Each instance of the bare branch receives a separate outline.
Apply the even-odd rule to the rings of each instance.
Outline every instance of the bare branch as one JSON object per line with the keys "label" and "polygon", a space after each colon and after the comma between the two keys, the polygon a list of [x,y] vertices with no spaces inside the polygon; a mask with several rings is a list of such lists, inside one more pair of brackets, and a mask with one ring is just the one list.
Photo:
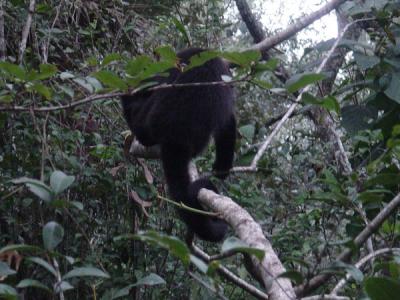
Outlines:
{"label": "bare branch", "polygon": [[[359,268],[369,261],[383,254],[396,252],[400,252],[400,248],[384,248],[371,253],[367,255],[357,262],[355,265],[356,268]],[[341,279],[339,282],[334,288],[330,294],[331,295],[335,295],[343,288],[346,283],[350,278],[350,274],[347,274],[345,278]]]}
{"label": "bare branch", "polygon": [[[11,105],[4,106],[0,106],[0,111],[26,112],[27,111],[42,112],[59,111],[57,110],[71,109],[71,108],[89,103],[99,100],[113,98],[122,96],[128,94],[133,95],[141,91],[141,88],[137,88],[130,92],[114,92],[103,94],[97,94],[88,96],[79,100],[73,101],[69,103],[64,105],[44,107],[30,107]],[[152,87],[145,90],[148,91],[152,91],[164,89],[177,88],[191,87],[210,86],[214,86],[219,85],[224,86],[231,85],[236,83],[246,81],[244,80],[238,80],[234,81],[228,82],[223,81],[209,82],[190,83],[178,84],[163,84]]]}
{"label": "bare branch", "polygon": [[[355,247],[359,247],[366,242],[369,237],[380,227],[385,220],[389,218],[400,205],[400,193],[390,201],[370,223],[365,227],[363,231],[359,233],[353,242]],[[311,292],[329,280],[332,274],[325,273],[316,276],[310,280],[305,284],[295,287],[296,295],[303,295],[307,294]],[[345,262],[349,260],[352,254],[352,249],[346,249],[338,256],[337,260]]]}
{"label": "bare branch", "polygon": [[253,265],[261,274],[264,286],[271,286],[267,293],[271,299],[295,299],[295,297],[290,279],[284,278],[278,278],[280,274],[284,273],[286,270],[275,253],[270,243],[265,237],[259,224],[257,224],[248,212],[229,198],[215,193],[206,189],[201,189],[199,193],[198,198],[202,205],[209,208],[213,211],[219,213],[232,227],[239,238],[250,247],[257,248],[265,251],[265,257],[261,262],[253,256],[251,260]]}
{"label": "bare branch", "polygon": [[[257,248],[265,251],[266,255],[262,262],[255,258],[251,258],[251,262],[255,270],[261,274],[264,286],[271,286],[268,292],[270,299],[295,299],[293,288],[289,279],[277,277],[285,271],[285,269],[274,251],[270,243],[264,236],[261,228],[249,214],[249,213],[234,202],[230,198],[219,195],[211,191],[205,189],[201,189],[198,196],[199,201],[204,207],[208,207],[229,223],[241,240],[251,247]],[[244,288],[250,293],[260,299],[266,299],[260,291],[250,288],[251,286],[227,270],[223,268],[218,270],[223,273],[226,278]],[[129,153],[135,155],[139,153],[149,157],[145,152],[147,148],[142,146],[137,141],[132,143]],[[197,170],[193,164],[189,165],[189,172],[192,180],[195,180],[198,176]],[[211,257],[202,255],[194,245],[192,247],[197,254],[203,259],[209,261]],[[151,155],[158,151],[156,146],[152,149]]]}
{"label": "bare branch", "polygon": [[[257,171],[257,165],[262,156],[273,139],[277,134],[284,124],[289,118],[293,113],[297,105],[301,100],[303,94],[307,92],[311,89],[311,85],[307,85],[297,97],[293,104],[289,108],[285,114],[282,118],[277,124],[271,133],[266,139],[262,146],[259,149],[252,162],[250,166],[244,167],[234,168],[234,171],[242,171],[240,172],[249,171]],[[321,73],[327,63],[329,59],[333,54],[334,51],[343,37],[348,28],[353,25],[356,21],[345,26],[343,30],[339,35],[335,42],[318,68],[317,67],[316,73]]]}
{"label": "bare branch", "polygon": [[27,19],[24,27],[22,33],[21,44],[20,42],[18,61],[20,64],[22,63],[24,54],[26,47],[28,37],[32,22],[33,16],[35,9],[35,0],[30,0],[28,11]]}
{"label": "bare branch", "polygon": [[[252,285],[251,285],[239,277],[223,266],[219,265],[217,270],[219,274],[236,285],[240,287],[258,299],[269,299],[267,294],[266,294],[258,289]],[[210,256],[204,252],[199,248],[193,244],[192,244],[191,248],[193,253],[204,261],[209,262],[211,261]]]}
{"label": "bare branch", "polygon": [[314,12],[310,13],[310,14],[299,19],[293,24],[292,24],[274,36],[265,39],[257,44],[253,45],[250,49],[262,51],[265,51],[270,49],[282,42],[286,40],[325,15],[343,3],[347,0],[332,0],[318,10]]}

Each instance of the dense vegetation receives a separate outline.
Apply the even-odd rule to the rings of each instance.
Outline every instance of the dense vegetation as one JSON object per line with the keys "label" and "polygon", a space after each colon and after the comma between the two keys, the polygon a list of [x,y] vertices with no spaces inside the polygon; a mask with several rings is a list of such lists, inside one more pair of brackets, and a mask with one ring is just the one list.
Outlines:
{"label": "dense vegetation", "polygon": [[[187,1],[181,0],[155,1],[39,1],[9,0],[0,4],[0,296],[9,299],[115,299],[120,297],[139,299],[207,299],[211,298],[248,299],[248,293],[216,272],[217,264],[223,264],[243,279],[259,288],[264,289],[246,269],[241,255],[233,255],[206,265],[191,255],[184,242],[185,226],[177,217],[174,206],[167,200],[164,178],[158,161],[128,155],[132,138],[122,117],[117,95],[140,86],[143,80],[167,70],[176,64],[175,51],[191,45],[214,49],[193,65],[218,55],[236,65],[232,81],[237,93],[238,141],[236,147],[235,167],[249,165],[263,142],[301,90],[311,83],[312,89],[303,95],[295,113],[285,124],[258,162],[257,172],[233,172],[225,182],[217,182],[220,190],[248,211],[260,225],[288,272],[294,286],[304,284],[317,274],[330,272],[336,274],[331,280],[321,284],[315,293],[328,295],[339,279],[350,273],[351,279],[340,292],[350,298],[395,299],[400,293],[399,211],[395,209],[378,221],[378,230],[360,245],[355,239],[400,191],[400,6],[398,1],[346,1],[337,16],[350,22],[360,20],[348,28],[331,61],[341,62],[337,69],[323,69],[322,76],[314,72],[335,41],[298,41],[294,35],[269,51],[269,60],[263,62],[258,51],[238,51],[251,47],[252,40],[232,0]],[[195,162],[199,172],[209,174],[214,154],[213,145]],[[220,253],[220,245],[195,241],[209,254]],[[337,259],[344,249],[353,249],[352,260],[340,263]],[[355,262],[381,248],[383,253],[356,267]],[[276,71],[283,66],[289,76],[285,84]],[[235,248],[239,240],[228,239],[221,248]],[[301,58],[294,54],[307,45]]]}

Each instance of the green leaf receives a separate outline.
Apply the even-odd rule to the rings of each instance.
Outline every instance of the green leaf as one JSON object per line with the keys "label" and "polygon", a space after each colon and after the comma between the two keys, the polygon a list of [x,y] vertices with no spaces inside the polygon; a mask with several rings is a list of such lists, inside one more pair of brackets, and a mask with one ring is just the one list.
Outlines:
{"label": "green leaf", "polygon": [[17,295],[18,295],[16,290],[12,287],[8,285],[4,284],[0,284],[0,298],[3,299],[12,300],[17,299]]}
{"label": "green leaf", "polygon": [[166,284],[165,280],[161,277],[158,275],[154,273],[152,273],[140,279],[134,284],[137,285],[142,285],[151,286],[163,284]]}
{"label": "green leaf", "polygon": [[173,49],[169,46],[161,46],[157,48],[156,47],[155,51],[158,55],[159,54],[161,60],[169,61],[174,63],[178,60],[176,54]]}
{"label": "green leaf", "polygon": [[56,278],[57,278],[57,273],[54,267],[47,262],[41,258],[37,257],[28,257],[27,260],[37,264],[41,266],[47,270],[49,272]]}
{"label": "green leaf", "polygon": [[93,93],[93,89],[94,90],[92,85],[88,83],[85,79],[79,78],[74,78],[73,81],[82,87],[86,89],[89,93]]}
{"label": "green leaf", "polygon": [[191,263],[193,263],[202,273],[206,274],[208,269],[208,265],[203,261],[197,257],[193,255],[190,255],[190,259]]}
{"label": "green leaf", "polygon": [[242,136],[249,142],[251,142],[253,140],[255,132],[255,126],[252,124],[248,124],[243,126],[238,129],[241,135]]}
{"label": "green leaf", "polygon": [[341,110],[342,119],[341,123],[342,125],[350,135],[354,135],[361,130],[370,129],[372,125],[371,119],[373,120],[377,117],[378,111],[375,107],[371,106],[357,105],[347,105],[349,106],[342,107]]}
{"label": "green leaf", "polygon": [[129,285],[119,290],[115,293],[111,299],[115,299],[128,296],[129,294],[130,289],[134,288],[133,287],[142,285],[149,286],[153,286],[162,284],[166,284],[165,280],[158,275],[153,273],[150,274],[140,279],[134,284]]}
{"label": "green leaf", "polygon": [[385,91],[385,95],[395,102],[400,104],[400,88],[399,90],[400,82],[400,73],[393,73],[392,76],[390,83],[388,87]]}
{"label": "green leaf", "polygon": [[242,241],[239,239],[235,237],[228,237],[224,242],[221,248],[222,253],[231,252],[231,251],[245,253],[256,256],[259,260],[263,259],[265,255],[265,253],[262,249],[252,248],[247,245]]}
{"label": "green leaf", "polygon": [[322,99],[318,99],[316,98],[312,95],[308,93],[303,93],[302,96],[302,101],[306,104],[311,104],[320,106],[330,111],[333,111],[340,115],[340,106],[338,102],[335,97],[329,95],[325,97]]}
{"label": "green leaf", "polygon": [[9,75],[21,80],[21,81],[25,81],[26,79],[26,73],[24,69],[23,69],[19,66],[18,65],[3,61],[0,61],[0,70],[2,70]]}
{"label": "green leaf", "polygon": [[272,71],[273,71],[276,69],[279,63],[279,60],[275,58],[272,58],[265,62],[256,62],[258,63],[254,66],[254,70],[257,72]]}
{"label": "green leaf", "polygon": [[152,63],[152,61],[148,56],[140,55],[142,56],[138,56],[134,59],[129,61],[128,62],[125,68],[126,73],[133,77],[138,75],[139,73],[143,72],[146,67]]}
{"label": "green leaf", "polygon": [[157,245],[168,250],[172,255],[180,259],[185,266],[188,266],[190,261],[190,252],[187,246],[182,241],[175,237],[165,236],[167,235],[160,234],[154,231],[145,231],[135,235],[127,235],[116,237],[115,240],[125,239],[128,238],[132,238],[140,240],[145,242],[149,242],[150,244]]}
{"label": "green leaf", "polygon": [[30,287],[42,289],[50,293],[52,292],[48,287],[37,280],[33,279],[24,279],[20,281],[16,287],[19,288],[32,288]]}
{"label": "green leaf", "polygon": [[330,269],[343,269],[353,277],[356,282],[361,282],[364,278],[364,276],[362,272],[356,267],[350,264],[345,263],[340,261],[335,261],[330,267]]}
{"label": "green leaf", "polygon": [[63,280],[75,277],[93,277],[106,278],[110,278],[110,275],[97,268],[91,267],[81,267],[79,268],[75,268],[63,276]]}
{"label": "green leaf", "polygon": [[399,281],[390,278],[376,277],[372,277],[374,278],[369,278],[364,281],[364,288],[367,294],[371,300],[391,300],[398,299],[400,294],[400,285]]}
{"label": "green leaf", "polygon": [[394,173],[380,173],[371,178],[365,183],[365,187],[369,187],[377,185],[379,185],[383,186],[387,188],[389,187],[393,187],[397,186],[400,181],[400,174]]}
{"label": "green leaf", "polygon": [[51,188],[42,182],[38,180],[25,177],[23,177],[16,179],[12,180],[12,183],[17,184],[25,184],[32,193],[33,193],[41,199],[46,202],[50,202],[52,200],[53,196]]}
{"label": "green leaf", "polygon": [[315,83],[325,78],[326,77],[322,74],[312,73],[304,73],[300,74],[297,74],[293,76],[287,81],[285,85],[287,90],[291,93],[293,93],[307,86],[307,85]]}
{"label": "green leaf", "polygon": [[185,72],[191,69],[202,65],[208,61],[217,57],[220,55],[220,52],[212,50],[208,50],[210,51],[203,51],[195,55],[190,58],[190,63],[184,69]]}
{"label": "green leaf", "polygon": [[96,78],[105,85],[110,87],[113,88],[121,90],[126,90],[128,86],[127,85],[124,81],[113,72],[111,71],[102,70],[93,74],[94,77]]}
{"label": "green leaf", "polygon": [[292,280],[296,285],[300,285],[304,280],[303,276],[300,272],[296,271],[286,271],[278,276],[278,278],[288,278]]}
{"label": "green leaf", "polygon": [[121,60],[121,58],[122,58],[120,54],[116,53],[110,53],[112,54],[108,54],[103,60],[101,64],[103,66],[105,66],[111,63],[112,62]]}
{"label": "green leaf", "polygon": [[47,99],[45,100],[50,100],[52,94],[50,89],[46,86],[41,83],[35,83],[28,89],[31,90],[32,90],[40,94],[44,97]]}
{"label": "green leaf", "polygon": [[190,41],[189,35],[185,28],[185,26],[175,17],[173,17],[172,20],[174,24],[178,30],[183,36],[187,44],[191,44]]}
{"label": "green leaf", "polygon": [[370,56],[357,52],[355,52],[354,55],[355,60],[358,66],[364,71],[373,67],[378,64],[379,64],[380,60],[379,57],[374,56]]}
{"label": "green leaf", "polygon": [[255,78],[250,81],[255,84],[261,88],[264,89],[270,89],[274,86],[272,84],[263,80],[262,80]]}
{"label": "green leaf", "polygon": [[40,73],[38,75],[37,79],[42,80],[49,78],[56,74],[58,70],[56,66],[51,64],[40,64],[39,69],[40,69]]}
{"label": "green leaf", "polygon": [[75,75],[69,72],[61,72],[59,76],[61,80],[63,80],[75,78]]}
{"label": "green leaf", "polygon": [[75,178],[74,176],[69,176],[64,173],[61,171],[55,171],[51,174],[50,181],[50,185],[52,189],[55,194],[58,194],[62,192],[66,189],[74,182]]}
{"label": "green leaf", "polygon": [[23,244],[11,244],[13,245],[8,245],[0,249],[0,254],[3,253],[10,251],[17,251],[21,252],[26,251],[42,251],[42,249],[36,246],[34,246]]}
{"label": "green leaf", "polygon": [[2,261],[0,261],[0,279],[3,276],[7,276],[11,275],[16,274],[16,271],[10,268],[8,264]]}
{"label": "green leaf", "polygon": [[239,52],[224,52],[222,53],[222,57],[228,60],[233,63],[238,65],[242,67],[248,67],[258,62],[261,58],[261,52],[257,50],[245,50],[247,51]]}
{"label": "green leaf", "polygon": [[83,204],[81,203],[83,202],[75,201],[70,201],[70,204],[77,209],[82,211],[84,208]]}
{"label": "green leaf", "polygon": [[70,290],[74,288],[69,282],[65,281],[61,281],[58,285],[58,282],[55,286],[55,293],[58,294],[61,292],[64,292]]}
{"label": "green leaf", "polygon": [[42,231],[43,237],[44,247],[48,250],[54,250],[57,246],[63,239],[64,235],[64,230],[62,226],[57,223],[53,221],[47,223],[44,227]]}

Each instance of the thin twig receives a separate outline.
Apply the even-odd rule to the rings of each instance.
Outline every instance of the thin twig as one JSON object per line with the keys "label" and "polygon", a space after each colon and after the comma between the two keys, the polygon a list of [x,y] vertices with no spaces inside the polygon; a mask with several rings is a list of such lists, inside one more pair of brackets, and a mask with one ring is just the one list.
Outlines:
{"label": "thin twig", "polygon": [[[218,269],[219,274],[225,278],[249,293],[258,299],[268,299],[268,295],[263,292],[252,285],[248,283],[239,277],[223,266],[219,265],[217,271]],[[203,260],[207,262],[210,262],[210,256],[204,252],[199,248],[193,244],[192,244],[191,248],[193,253],[197,256],[201,258]]]}
{"label": "thin twig", "polygon": [[[382,225],[384,221],[390,217],[393,213],[400,205],[400,192],[376,215],[374,219],[370,221],[368,225],[360,232],[354,240],[354,248],[346,248],[337,258],[337,260],[345,262],[349,260],[352,254],[355,247],[359,247],[366,242],[369,237]],[[301,295],[306,294],[314,290],[326,282],[333,274],[327,273],[315,276],[306,283],[296,287],[295,288],[296,295]]]}
{"label": "thin twig", "polygon": [[[44,107],[30,107],[10,105],[6,106],[0,106],[0,111],[24,112],[33,110],[35,112],[45,112],[56,111],[60,110],[69,109],[95,101],[118,97],[129,94],[129,95],[133,95],[143,90],[142,88],[137,88],[130,92],[113,92],[102,94],[91,95],[64,105]],[[233,85],[233,84],[246,81],[246,79],[241,79],[228,82],[223,81],[207,82],[192,83],[176,84],[163,84],[153,87],[145,89],[148,91],[153,91],[165,89],[176,88],[194,87],[207,86],[214,86],[219,85],[224,86]]]}
{"label": "thin twig", "polygon": [[[400,248],[384,248],[371,253],[367,255],[357,262],[355,265],[356,268],[359,268],[369,261],[379,256],[387,253],[400,252]],[[330,295],[337,295],[337,294],[344,286],[351,276],[350,274],[346,274],[345,278],[341,279],[331,292]]]}
{"label": "thin twig", "polygon": [[[233,169],[234,172],[252,172],[257,171],[257,165],[272,140],[277,134],[282,127],[292,114],[298,104],[301,100],[303,94],[307,92],[311,89],[311,85],[308,85],[300,92],[295,101],[289,108],[282,118],[277,124],[271,133],[266,139],[263,144],[259,149],[252,162],[250,166],[244,167],[238,167]],[[366,19],[360,19],[347,24],[341,32],[324,59],[317,69],[315,73],[320,74],[331,56],[332,56],[339,43],[348,29],[357,22],[363,21]],[[345,152],[344,155],[346,157]],[[344,151],[344,149],[341,150]]]}

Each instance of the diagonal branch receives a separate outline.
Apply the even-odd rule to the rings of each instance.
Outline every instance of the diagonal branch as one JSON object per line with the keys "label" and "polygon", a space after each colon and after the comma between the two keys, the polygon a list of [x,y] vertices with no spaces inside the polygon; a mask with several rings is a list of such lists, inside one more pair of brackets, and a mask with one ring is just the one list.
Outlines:
{"label": "diagonal branch", "polygon": [[265,51],[270,49],[291,37],[303,29],[330,12],[346,1],[347,0],[332,0],[322,7],[316,11],[309,14],[299,19],[293,24],[289,25],[288,27],[277,34],[271,37],[265,39],[257,44],[253,45],[250,49],[262,51]]}

